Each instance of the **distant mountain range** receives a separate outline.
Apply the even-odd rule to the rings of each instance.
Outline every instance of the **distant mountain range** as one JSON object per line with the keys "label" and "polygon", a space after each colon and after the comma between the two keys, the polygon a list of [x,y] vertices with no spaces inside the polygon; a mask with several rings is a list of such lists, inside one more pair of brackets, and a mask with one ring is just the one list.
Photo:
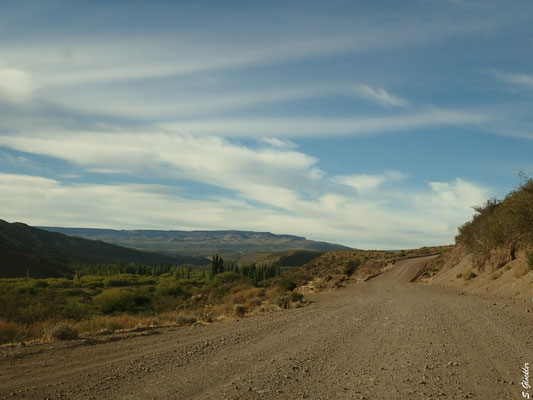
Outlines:
{"label": "distant mountain range", "polygon": [[51,227],[39,227],[43,229],[68,235],[102,241],[128,247],[171,254],[176,254],[202,256],[210,256],[216,253],[232,255],[262,252],[275,252],[291,250],[302,250],[325,251],[351,249],[348,247],[331,243],[308,240],[304,237],[289,235],[279,235],[266,232],[259,232],[228,230],[219,231],[137,230],[123,230]]}
{"label": "distant mountain range", "polygon": [[51,277],[71,274],[75,265],[104,263],[109,264],[122,262],[149,265],[155,265],[161,263],[170,263],[174,265],[189,263],[198,265],[205,264],[207,260],[197,257],[152,253],[93,240],[69,236],[32,227],[22,223],[9,223],[0,219],[0,277],[14,277],[25,276],[27,271],[31,277]]}
{"label": "distant mountain range", "polygon": [[344,246],[308,240],[303,237],[288,235],[278,235],[266,232],[230,231],[189,231],[127,230],[46,227],[40,228],[32,227],[20,222],[9,223],[0,219],[0,277],[20,277],[28,274],[32,277],[54,277],[72,275],[75,267],[92,264],[134,263],[141,265],[155,265],[159,263],[204,265],[210,262],[208,258],[217,253],[223,255],[225,260],[231,262],[241,262],[277,263],[281,265],[296,266],[316,257],[324,251],[350,249]]}

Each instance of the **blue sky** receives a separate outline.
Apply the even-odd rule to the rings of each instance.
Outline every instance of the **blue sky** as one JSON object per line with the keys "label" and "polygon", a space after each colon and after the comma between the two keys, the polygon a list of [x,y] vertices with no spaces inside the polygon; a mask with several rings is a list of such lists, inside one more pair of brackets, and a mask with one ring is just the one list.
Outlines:
{"label": "blue sky", "polygon": [[533,30],[531,1],[363,1],[205,2],[64,1],[0,2],[0,218],[37,225],[73,226],[127,229],[240,229],[295,234],[361,248],[403,248],[452,243],[457,227],[472,217],[472,206],[505,194],[519,183],[518,171],[533,175]]}

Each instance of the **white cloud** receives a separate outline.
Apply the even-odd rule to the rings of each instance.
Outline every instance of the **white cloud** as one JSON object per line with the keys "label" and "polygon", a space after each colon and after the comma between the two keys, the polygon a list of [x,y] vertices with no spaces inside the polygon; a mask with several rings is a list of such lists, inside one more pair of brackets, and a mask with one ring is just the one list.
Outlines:
{"label": "white cloud", "polygon": [[[277,16],[273,19],[253,13],[237,20],[229,24],[202,14],[201,21],[194,22],[198,16],[182,10],[178,13],[185,23],[175,22],[174,26],[152,27],[149,34],[135,23],[131,30],[118,33],[113,25],[95,32],[82,24],[75,30],[64,30],[59,26],[51,42],[49,34],[42,39],[35,37],[27,43],[2,44],[0,52],[13,62],[36,67],[42,83],[46,86],[77,86],[119,81],[158,78],[233,68],[237,69],[276,64],[291,61],[334,54],[386,49],[453,38],[457,38],[492,30],[501,30],[528,15],[518,7],[503,14],[487,12],[459,15],[445,12],[446,7],[415,10],[404,18],[393,18],[394,11],[380,12],[374,15],[362,13],[331,14],[326,18],[312,10],[301,10],[295,15],[285,9],[273,7],[271,11]],[[114,9],[110,7],[106,12],[123,17],[129,13],[128,8]],[[242,21],[250,19],[253,24]]]}
{"label": "white cloud", "polygon": [[13,103],[24,103],[29,101],[36,87],[32,76],[27,72],[17,69],[5,67],[0,63],[0,100],[4,99]]}
{"label": "white cloud", "polygon": [[332,95],[346,95],[346,89],[340,85],[333,83],[328,84],[304,84],[280,87],[265,87],[259,84],[245,90],[240,89],[209,87],[195,87],[191,89],[178,91],[162,90],[155,94],[147,95],[142,85],[138,86],[133,84],[127,87],[89,88],[73,97],[71,89],[51,90],[47,91],[47,99],[55,104],[68,109],[86,113],[96,113],[118,117],[126,117],[161,118],[165,119],[183,117],[189,118],[242,109],[274,103],[288,102],[322,97]]}
{"label": "white cloud", "polygon": [[380,175],[375,175],[357,174],[359,175],[343,176],[339,176],[332,179],[334,182],[349,186],[355,189],[359,192],[367,192],[371,190],[375,189],[379,186],[385,181],[385,177]]}
{"label": "white cloud", "polygon": [[297,147],[295,143],[291,142],[290,140],[277,138],[278,137],[266,137],[261,139],[261,141],[274,147],[282,149],[293,149]]}
{"label": "white cloud", "polygon": [[[0,173],[0,191],[2,195],[0,214],[5,220],[26,222],[35,225],[54,225],[119,228],[190,229],[236,229],[270,231],[277,233],[291,233],[319,240],[326,240],[364,248],[403,248],[452,242],[456,227],[470,218],[473,212],[471,206],[485,199],[488,192],[475,184],[459,179],[452,182],[432,182],[421,188],[388,187],[384,184],[383,190],[373,193],[346,195],[336,193],[332,187],[312,197],[303,195],[301,191],[276,186],[250,185],[248,196],[229,197],[213,196],[187,198],[181,190],[169,186],[133,184],[85,184],[65,185],[53,179]],[[269,207],[259,206],[247,199],[259,199],[270,196]]]}
{"label": "white cloud", "polygon": [[[165,227],[163,214],[171,213],[175,216],[167,223],[198,229],[246,229],[279,231],[285,227],[284,231],[321,240],[337,241],[357,247],[384,247],[388,248],[411,247],[451,242],[457,226],[469,219],[473,212],[471,207],[487,198],[487,190],[461,179],[451,182],[431,182],[422,187],[403,184],[408,177],[399,171],[387,171],[375,175],[357,174],[327,178],[318,166],[318,160],[302,152],[276,147],[254,149],[216,137],[183,135],[109,132],[104,133],[89,132],[85,133],[33,137],[0,136],[0,144],[22,151],[62,158],[92,171],[129,174],[142,181],[155,176],[177,181],[189,180],[219,187],[232,192],[231,199],[201,197],[191,200],[172,193],[172,188],[149,185],[86,185],[66,186],[49,181],[25,184],[29,178],[23,178],[19,185],[13,178],[1,189],[3,197],[12,199],[3,203],[5,215],[23,216],[26,212],[36,218],[44,209],[51,224],[57,224],[53,218],[68,218],[62,214],[68,211],[68,217],[83,223],[100,224],[107,219],[114,227],[131,226],[137,221],[139,225]],[[91,221],[73,217],[97,197],[101,214],[91,212]],[[175,210],[187,213],[186,217],[177,216]],[[355,191],[346,191],[346,186],[353,187]],[[81,202],[79,195],[88,199]],[[15,198],[25,200],[18,204]]]}
{"label": "white cloud", "polygon": [[176,189],[168,187],[155,185],[121,184],[109,185],[86,184],[64,185],[55,180],[36,177],[0,173],[0,191],[4,194],[0,212],[3,217],[12,221],[19,221],[37,225],[85,226],[89,227],[158,228],[190,229],[195,228],[215,229],[220,224],[226,223],[232,218],[237,218],[236,211],[240,219],[253,218],[261,215],[261,210],[256,210],[252,213],[244,203],[228,199],[201,200],[184,198],[171,194]]}
{"label": "white cloud", "polygon": [[495,72],[495,75],[504,81],[516,85],[525,87],[530,89],[533,88],[533,75],[530,75],[522,73],[507,73]]}
{"label": "white cloud", "polygon": [[193,121],[170,122],[158,124],[158,129],[177,132],[188,132],[192,134],[211,135],[219,135],[227,137],[263,137],[271,135],[292,138],[304,137],[337,136],[357,136],[390,132],[397,132],[434,126],[449,125],[456,126],[481,124],[490,121],[491,117],[485,113],[451,110],[428,109],[416,112],[377,117],[345,118],[278,118],[208,119]]}
{"label": "white cloud", "polygon": [[445,210],[458,209],[464,208],[465,204],[469,203],[473,206],[474,205],[480,204],[486,200],[487,196],[487,191],[471,183],[459,178],[456,178],[455,182],[450,183],[436,182],[429,182],[432,191],[431,194],[427,196],[423,196],[419,198],[419,203],[429,204],[440,207]]}
{"label": "white cloud", "polygon": [[353,88],[353,90],[355,95],[363,98],[377,103],[385,107],[402,107],[408,105],[407,100],[401,98],[391,94],[382,88],[375,89],[367,85],[359,85]]}
{"label": "white cloud", "polygon": [[334,182],[351,187],[361,194],[366,194],[375,190],[386,182],[397,182],[405,179],[407,177],[399,171],[387,171],[386,173],[373,175],[369,174],[357,174],[345,176],[336,176],[331,179]]}
{"label": "white cloud", "polygon": [[84,132],[75,134],[62,134],[32,137],[26,136],[0,136],[0,144],[17,150],[60,158],[80,165],[94,172],[126,173],[136,176],[159,176],[192,180],[234,190],[247,198],[274,205],[287,198],[292,190],[314,190],[314,185],[322,177],[322,172],[316,167],[317,159],[293,150],[269,147],[256,150],[215,137],[195,137],[185,134],[137,133],[105,132]]}

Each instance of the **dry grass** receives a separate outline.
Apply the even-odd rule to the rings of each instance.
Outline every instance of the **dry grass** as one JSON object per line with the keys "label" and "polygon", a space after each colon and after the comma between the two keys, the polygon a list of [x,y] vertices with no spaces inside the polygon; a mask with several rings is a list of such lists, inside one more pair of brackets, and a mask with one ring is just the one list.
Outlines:
{"label": "dry grass", "polygon": [[74,324],[70,323],[59,323],[58,325],[52,326],[46,331],[45,335],[47,339],[54,340],[73,340],[78,338],[79,333],[77,328]]}
{"label": "dry grass", "polygon": [[513,274],[515,278],[519,278],[527,274],[530,270],[528,265],[524,264],[514,269]]}
{"label": "dry grass", "polygon": [[501,277],[502,273],[501,271],[497,271],[493,273],[492,272],[491,276],[490,276],[492,280],[495,280]]}
{"label": "dry grass", "polygon": [[471,280],[477,276],[474,272],[470,270],[465,275],[464,273],[463,278],[466,282],[467,281]]}
{"label": "dry grass", "polygon": [[125,314],[114,316],[95,316],[91,318],[77,322],[68,320],[60,321],[47,321],[31,324],[22,324],[0,320],[0,344],[17,343],[17,342],[39,340],[43,341],[58,340],[71,340],[85,334],[107,333],[130,330],[141,327],[166,326],[180,326],[194,324],[197,320],[196,316],[177,312],[167,312],[153,316],[137,316]]}
{"label": "dry grass", "polygon": [[140,326],[150,326],[153,322],[153,318],[141,317],[125,314],[121,315],[115,316],[98,316],[85,320],[79,322],[78,325],[79,332],[88,333],[111,332],[136,328]]}
{"label": "dry grass", "polygon": [[21,340],[21,335],[22,331],[20,325],[14,322],[8,322],[4,320],[0,320],[0,343],[9,343],[19,341]]}
{"label": "dry grass", "polygon": [[212,317],[214,318],[222,316],[235,316],[240,317],[251,312],[262,304],[265,299],[269,297],[264,288],[255,287],[245,284],[234,287],[226,297],[222,303],[214,307],[212,311]]}

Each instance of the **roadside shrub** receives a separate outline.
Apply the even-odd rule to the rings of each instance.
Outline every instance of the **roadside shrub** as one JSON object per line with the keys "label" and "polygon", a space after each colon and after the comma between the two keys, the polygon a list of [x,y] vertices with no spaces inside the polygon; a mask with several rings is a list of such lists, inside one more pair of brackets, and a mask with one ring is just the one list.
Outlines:
{"label": "roadside shrub", "polygon": [[244,316],[244,315],[246,311],[246,307],[242,304],[235,304],[233,307],[233,308],[235,315],[235,316],[240,317]]}
{"label": "roadside shrub", "polygon": [[297,302],[302,300],[304,296],[303,294],[296,292],[295,293],[294,291],[290,293],[289,298],[291,302]]}
{"label": "roadside shrub", "polygon": [[78,332],[77,328],[71,325],[67,324],[58,324],[60,325],[53,326],[48,330],[47,335],[50,339],[57,340],[73,340],[78,338]]}
{"label": "roadside shrub", "polygon": [[3,344],[15,342],[20,336],[22,330],[23,332],[23,327],[15,322],[10,322],[0,319],[0,344]]}
{"label": "roadside shrub", "polygon": [[92,287],[90,288],[99,287],[103,287],[104,285],[104,277],[99,275],[84,275],[86,276],[80,276],[79,281],[82,287]]}
{"label": "roadside shrub", "polygon": [[343,273],[348,276],[351,276],[356,270],[360,265],[361,263],[360,259],[356,258],[357,259],[350,260],[345,266],[343,270]]}
{"label": "roadside shrub", "polygon": [[253,303],[257,305],[265,298],[265,289],[261,288],[252,287],[248,285],[241,285],[237,287],[232,289],[231,292],[226,299],[226,302],[233,304],[249,304]]}
{"label": "roadside shrub", "polygon": [[250,286],[252,281],[248,278],[236,273],[232,272],[225,272],[216,275],[202,291],[207,294],[210,302],[217,303],[221,302],[230,292],[233,288],[238,287],[244,285]]}
{"label": "roadside shrub", "polygon": [[283,309],[287,309],[288,308],[290,303],[290,299],[288,295],[284,294],[279,294],[273,298],[272,302],[277,306]]}
{"label": "roadside shrub", "polygon": [[533,252],[529,252],[527,255],[527,259],[528,269],[531,271],[533,271]]}
{"label": "roadside shrub", "polygon": [[144,306],[152,300],[147,296],[128,289],[115,288],[113,289],[107,290],[94,297],[94,302],[101,311],[105,313],[135,311],[136,307]]}
{"label": "roadside shrub", "polygon": [[456,237],[456,243],[463,245],[473,254],[482,260],[486,260],[494,249],[508,245],[522,244],[527,246],[533,244],[533,188],[533,180],[527,178],[522,174],[523,182],[519,187],[508,194],[504,200],[488,199],[483,205],[474,207],[476,213],[472,219],[459,228],[459,233]]}
{"label": "roadside shrub", "polygon": [[64,291],[63,293],[68,296],[79,296],[84,294],[86,293],[82,290],[84,289],[76,288],[72,288],[74,289],[69,289]]}
{"label": "roadside shrub", "polygon": [[278,285],[282,290],[287,291],[292,291],[297,287],[303,285],[308,282],[312,278],[308,274],[301,272],[294,272],[284,276],[278,281]]}
{"label": "roadside shrub", "polygon": [[284,291],[293,291],[297,286],[297,284],[293,281],[289,279],[282,279],[279,284],[281,289]]}
{"label": "roadside shrub", "polygon": [[49,286],[53,288],[70,288],[74,286],[74,282],[71,280],[64,278],[58,278],[56,279],[48,279]]}
{"label": "roadside shrub", "polygon": [[180,325],[188,325],[193,324],[197,321],[197,317],[189,315],[181,314],[181,313],[169,318],[170,320],[179,324]]}
{"label": "roadside shrub", "polygon": [[160,283],[156,286],[155,290],[156,294],[160,295],[169,296],[181,297],[185,297],[187,293],[187,289],[178,282],[174,281],[168,281]]}
{"label": "roadside shrub", "polygon": [[110,287],[118,287],[131,286],[135,284],[135,283],[126,278],[122,278],[112,277],[113,278],[108,278],[104,280],[104,282],[105,286]]}
{"label": "roadside shrub", "polygon": [[33,287],[36,288],[47,288],[49,287],[49,283],[45,280],[37,280],[33,282]]}
{"label": "roadside shrub", "polygon": [[17,293],[20,294],[27,294],[32,295],[36,293],[34,287],[22,286],[17,288]]}
{"label": "roadside shrub", "polygon": [[91,333],[106,331],[114,332],[115,331],[136,328],[139,324],[139,319],[130,315],[120,315],[116,316],[95,316],[86,320],[80,321],[78,324],[78,329],[83,332],[93,332]]}
{"label": "roadside shrub", "polygon": [[235,273],[235,272],[228,271],[226,272],[220,273],[214,276],[212,283],[215,286],[219,286],[227,284],[233,284],[239,282],[244,282],[248,280],[247,278],[240,274]]}

